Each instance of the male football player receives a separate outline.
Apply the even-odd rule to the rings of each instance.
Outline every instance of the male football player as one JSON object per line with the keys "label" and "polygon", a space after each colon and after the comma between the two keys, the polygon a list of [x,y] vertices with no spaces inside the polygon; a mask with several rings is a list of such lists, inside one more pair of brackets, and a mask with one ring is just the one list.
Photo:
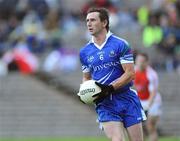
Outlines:
{"label": "male football player", "polygon": [[150,141],[157,141],[158,139],[157,128],[157,124],[159,117],[161,114],[161,97],[159,93],[158,92],[158,76],[156,72],[148,63],[148,58],[147,54],[143,53],[140,53],[136,56],[135,79],[134,83],[143,107],[147,114],[147,121],[145,124],[146,129],[147,129]]}
{"label": "male football player", "polygon": [[103,8],[92,8],[87,12],[86,21],[87,27],[89,32],[92,36],[92,38],[80,51],[80,60],[82,64],[83,78],[83,82],[91,79],[95,80],[97,85],[101,88],[101,92],[96,97],[95,101],[95,105],[96,111],[98,115],[98,119],[104,130],[107,137],[113,141],[124,141],[123,127],[125,127],[131,141],[143,141],[142,121],[146,118],[144,112],[141,107],[140,101],[135,91],[131,89],[132,81],[135,76],[134,64],[132,52],[128,42],[112,34],[109,30],[109,16],[107,10]]}

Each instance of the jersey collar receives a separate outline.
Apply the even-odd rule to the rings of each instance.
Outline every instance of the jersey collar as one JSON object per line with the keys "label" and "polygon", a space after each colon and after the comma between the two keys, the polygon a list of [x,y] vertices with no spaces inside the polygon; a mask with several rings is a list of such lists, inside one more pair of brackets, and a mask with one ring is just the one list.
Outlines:
{"label": "jersey collar", "polygon": [[93,37],[90,42],[91,43],[93,43],[97,48],[101,50],[103,48],[106,43],[108,39],[113,33],[111,33],[110,31],[106,34],[106,38],[103,44],[100,46],[94,42]]}

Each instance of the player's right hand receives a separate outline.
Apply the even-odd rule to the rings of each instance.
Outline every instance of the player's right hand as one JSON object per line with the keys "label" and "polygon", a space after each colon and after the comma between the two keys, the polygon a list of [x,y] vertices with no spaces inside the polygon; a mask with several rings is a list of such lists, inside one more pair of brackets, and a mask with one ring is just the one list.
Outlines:
{"label": "player's right hand", "polygon": [[77,94],[78,98],[81,103],[85,104],[86,103],[82,101],[79,95],[80,94]]}
{"label": "player's right hand", "polygon": [[149,106],[148,105],[144,105],[143,107],[144,111],[148,111],[149,110]]}

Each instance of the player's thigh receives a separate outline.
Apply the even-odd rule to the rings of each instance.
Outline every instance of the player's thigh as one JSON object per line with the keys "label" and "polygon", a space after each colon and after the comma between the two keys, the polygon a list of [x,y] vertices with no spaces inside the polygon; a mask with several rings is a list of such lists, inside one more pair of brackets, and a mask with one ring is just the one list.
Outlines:
{"label": "player's thigh", "polygon": [[108,138],[112,138],[116,136],[117,137],[121,139],[122,140],[124,140],[124,126],[122,122],[111,121],[109,122],[103,122],[101,123],[103,127],[105,133]]}
{"label": "player's thigh", "polygon": [[128,135],[130,139],[130,141],[143,141],[143,134],[142,123],[138,123],[138,124],[133,125],[127,128]]}

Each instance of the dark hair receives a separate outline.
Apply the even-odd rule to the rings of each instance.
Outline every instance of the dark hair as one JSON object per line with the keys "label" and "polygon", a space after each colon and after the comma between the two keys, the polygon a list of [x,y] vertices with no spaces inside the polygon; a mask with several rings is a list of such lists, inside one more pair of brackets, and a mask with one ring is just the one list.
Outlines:
{"label": "dark hair", "polygon": [[149,58],[147,54],[145,53],[140,52],[136,55],[141,56],[143,56],[146,60],[147,62],[149,59]]}
{"label": "dark hair", "polygon": [[94,12],[98,12],[99,13],[99,17],[101,21],[107,21],[106,30],[109,31],[109,13],[107,9],[105,8],[100,8],[92,7],[94,8],[90,8],[87,12],[87,14]]}

